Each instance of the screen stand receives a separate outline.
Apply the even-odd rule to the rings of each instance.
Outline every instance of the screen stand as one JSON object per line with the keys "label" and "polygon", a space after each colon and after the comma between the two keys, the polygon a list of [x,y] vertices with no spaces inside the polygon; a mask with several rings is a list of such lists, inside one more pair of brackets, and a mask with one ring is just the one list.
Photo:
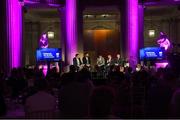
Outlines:
{"label": "screen stand", "polygon": [[47,65],[48,69],[47,74],[49,74],[50,70],[50,61],[47,61]]}

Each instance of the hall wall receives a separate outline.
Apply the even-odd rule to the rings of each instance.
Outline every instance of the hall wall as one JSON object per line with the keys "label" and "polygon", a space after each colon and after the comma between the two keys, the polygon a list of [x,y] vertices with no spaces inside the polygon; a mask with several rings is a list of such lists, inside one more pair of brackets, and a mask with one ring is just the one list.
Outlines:
{"label": "hall wall", "polygon": [[108,54],[112,55],[114,58],[116,55],[116,54],[121,52],[121,37],[120,24],[120,20],[119,15],[112,15],[106,18],[104,16],[104,18],[99,15],[93,18],[84,18],[84,29],[83,36],[84,44],[83,42],[84,50],[85,52],[89,52],[90,55],[92,59],[92,63],[95,64],[96,64],[96,60],[99,54],[106,58]]}
{"label": "hall wall", "polygon": [[60,48],[61,46],[61,42],[60,38],[61,34],[60,29],[60,22],[43,21],[39,21],[37,22],[25,22],[24,29],[24,62],[25,60],[24,65],[35,65],[36,61],[35,56],[36,49],[38,48],[38,42],[42,33],[45,32],[50,31],[54,32],[54,39],[49,39],[49,47],[56,48]]}
{"label": "hall wall", "polygon": [[[171,43],[175,44],[174,48],[174,52],[180,52],[180,47],[176,46],[179,44],[180,44],[180,33],[179,35],[180,29],[180,19],[170,19],[166,18],[168,19],[152,20],[145,20],[144,25],[144,45],[145,47],[150,46],[157,46],[157,45],[156,41],[159,36],[159,34],[161,31],[166,33],[168,37],[171,42]],[[155,36],[153,37],[149,37],[148,33],[151,29],[155,30]]]}

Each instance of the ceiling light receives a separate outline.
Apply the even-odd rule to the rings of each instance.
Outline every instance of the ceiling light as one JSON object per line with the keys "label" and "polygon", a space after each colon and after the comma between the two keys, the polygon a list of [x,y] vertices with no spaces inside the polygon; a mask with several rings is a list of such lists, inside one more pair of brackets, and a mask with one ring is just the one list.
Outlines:
{"label": "ceiling light", "polygon": [[50,31],[48,33],[48,38],[50,39],[54,39],[54,32]]}
{"label": "ceiling light", "polygon": [[150,37],[155,37],[155,30],[149,30],[149,34],[148,32],[149,36]]}

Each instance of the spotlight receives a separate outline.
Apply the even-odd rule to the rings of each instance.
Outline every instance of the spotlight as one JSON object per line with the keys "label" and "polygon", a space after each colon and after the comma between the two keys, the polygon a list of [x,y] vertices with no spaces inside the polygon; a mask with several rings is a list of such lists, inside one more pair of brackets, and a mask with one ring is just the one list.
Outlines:
{"label": "spotlight", "polygon": [[48,38],[50,39],[54,39],[54,32],[50,31],[48,33]]}
{"label": "spotlight", "polygon": [[149,36],[150,37],[155,37],[155,30],[149,30],[149,34],[148,32]]}

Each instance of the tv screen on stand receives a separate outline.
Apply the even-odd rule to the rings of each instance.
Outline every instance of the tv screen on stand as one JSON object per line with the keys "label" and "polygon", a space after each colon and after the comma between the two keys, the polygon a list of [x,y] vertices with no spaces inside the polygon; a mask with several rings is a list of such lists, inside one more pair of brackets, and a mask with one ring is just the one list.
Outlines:
{"label": "tv screen on stand", "polygon": [[140,50],[140,59],[141,61],[146,60],[150,60],[148,61],[155,60],[163,60],[165,57],[165,50],[163,48],[159,47],[146,47],[141,49]]}
{"label": "tv screen on stand", "polygon": [[62,58],[62,52],[60,48],[38,48],[36,51],[36,60],[37,62],[41,61],[56,62],[60,61]]}

